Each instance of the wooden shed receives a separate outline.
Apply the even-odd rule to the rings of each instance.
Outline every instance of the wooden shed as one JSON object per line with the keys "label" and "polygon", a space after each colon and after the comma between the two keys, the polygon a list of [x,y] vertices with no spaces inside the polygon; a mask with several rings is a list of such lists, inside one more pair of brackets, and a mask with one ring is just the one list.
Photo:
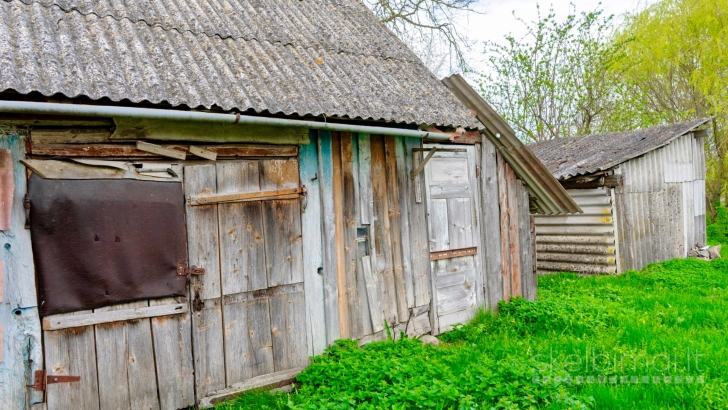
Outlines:
{"label": "wooden shed", "polygon": [[584,212],[578,215],[536,216],[537,268],[539,273],[570,271],[582,273],[620,273],[630,270],[638,270],[650,263],[686,256],[692,248],[706,246],[705,154],[704,150],[707,118],[678,124],[653,127],[642,130],[594,135],[553,140],[531,145],[534,152],[560,181]]}
{"label": "wooden shed", "polygon": [[548,170],[459,75],[440,81],[359,1],[248,1],[213,3],[196,0],[112,3],[81,0],[13,0],[0,3],[0,326],[0,409],[175,409],[208,405],[243,389],[287,381],[337,339],[349,338],[367,342],[385,338],[387,324],[395,335],[439,334],[468,319],[479,306],[492,307],[511,296],[536,297],[531,209],[548,215],[580,210]]}

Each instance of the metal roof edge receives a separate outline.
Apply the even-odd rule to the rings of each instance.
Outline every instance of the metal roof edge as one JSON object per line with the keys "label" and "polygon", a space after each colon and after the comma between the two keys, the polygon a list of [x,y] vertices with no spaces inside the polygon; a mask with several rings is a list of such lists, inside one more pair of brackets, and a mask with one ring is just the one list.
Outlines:
{"label": "metal roof edge", "polygon": [[526,185],[534,196],[536,200],[539,213],[550,214],[583,213],[582,209],[576,203],[553,175],[528,147],[519,140],[514,131],[505,121],[466,81],[461,75],[455,74],[441,80],[451,92],[467,106],[476,113],[477,118],[486,128],[485,136],[496,146],[509,164]]}

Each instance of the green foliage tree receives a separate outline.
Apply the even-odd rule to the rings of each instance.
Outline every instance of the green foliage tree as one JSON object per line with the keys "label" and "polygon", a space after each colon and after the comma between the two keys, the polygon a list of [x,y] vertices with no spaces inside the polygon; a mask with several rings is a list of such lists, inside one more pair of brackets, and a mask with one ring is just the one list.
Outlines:
{"label": "green foliage tree", "polygon": [[624,58],[623,49],[628,40],[613,41],[613,16],[605,16],[601,10],[578,14],[572,4],[572,13],[563,20],[557,20],[552,8],[547,15],[531,23],[518,19],[529,29],[523,39],[508,35],[504,44],[492,42],[485,43],[488,56],[486,70],[477,79],[481,92],[496,108],[516,130],[522,139],[536,142],[550,139],[612,130],[624,115],[616,115],[624,111],[620,91],[620,85],[615,79],[616,65]]}
{"label": "green foliage tree", "polygon": [[[689,119],[712,116],[714,120],[707,150],[708,172],[706,187],[708,201],[712,206],[726,190],[728,142],[728,0],[663,0],[634,15],[628,16],[614,40],[631,39],[625,48],[626,60],[629,64],[618,67],[620,80],[624,87],[623,97],[632,108],[634,126],[646,126],[655,124],[677,122]],[[710,206],[710,212],[714,215],[714,209]]]}

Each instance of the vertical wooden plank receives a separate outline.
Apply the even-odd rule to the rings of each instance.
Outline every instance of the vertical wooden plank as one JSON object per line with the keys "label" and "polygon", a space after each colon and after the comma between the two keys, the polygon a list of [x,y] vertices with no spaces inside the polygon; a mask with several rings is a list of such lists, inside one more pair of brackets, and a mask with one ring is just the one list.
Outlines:
{"label": "vertical wooden plank", "polygon": [[535,251],[535,240],[532,236],[532,219],[530,215],[529,195],[523,184],[519,184],[518,189],[518,203],[519,229],[522,285],[522,296],[528,300],[536,300],[537,279],[535,273],[535,266],[533,263]]}
{"label": "vertical wooden plank", "polygon": [[47,410],[77,409],[82,410],[99,410],[99,390],[97,374],[96,351],[93,325],[85,327],[72,328],[56,331],[45,331],[44,338],[46,368],[49,373],[57,375],[73,375],[81,377],[82,382],[51,384],[47,386]]}
{"label": "vertical wooden plank", "polygon": [[307,358],[305,344],[305,333],[303,329],[305,317],[303,307],[305,302],[303,292],[301,290],[275,295],[270,298],[271,321],[274,367],[276,372],[304,366],[307,364]]}
{"label": "vertical wooden plank", "polygon": [[[361,196],[361,184],[359,172],[360,168],[359,145],[359,139],[361,139],[361,134],[355,134],[352,138],[352,159],[354,194],[355,213],[354,245],[356,292],[358,300],[359,313],[361,328],[361,336],[371,335],[373,332],[366,287],[361,258],[370,254],[371,248],[369,241],[369,235],[370,225],[365,225],[361,223],[362,219]],[[371,191],[371,182],[369,181],[369,188]]]}
{"label": "vertical wooden plank", "polygon": [[[131,321],[108,323],[95,326],[96,351],[96,360],[101,364],[98,368],[99,397],[101,409],[115,409],[119,408],[140,409],[159,408],[152,341],[151,328],[149,318]],[[111,306],[94,310],[100,312],[148,306],[148,302],[142,301]],[[88,358],[78,358],[75,360],[88,360]]]}
{"label": "vertical wooden plank", "polygon": [[389,214],[390,209],[387,198],[387,187],[385,146],[384,137],[379,135],[371,135],[372,186],[374,206],[374,220],[372,225],[374,230],[375,244],[377,255],[376,260],[372,260],[372,268],[380,277],[380,287],[382,294],[381,301],[385,320],[391,324],[399,324],[398,312],[392,255],[391,228]]}
{"label": "vertical wooden plank", "polygon": [[521,254],[519,234],[518,199],[518,190],[521,183],[517,178],[515,173],[509,165],[505,164],[508,183],[508,203],[509,225],[509,243],[508,243],[510,255],[509,255],[511,267],[511,284],[512,296],[522,296],[521,277]]}
{"label": "vertical wooden plank", "polygon": [[[225,372],[221,296],[221,280],[218,229],[218,205],[194,206],[187,205],[186,211],[187,223],[189,264],[206,268],[205,275],[193,275],[190,280],[190,290],[192,301],[192,333],[193,339],[196,397],[200,399],[217,390],[225,388]],[[217,193],[216,166],[212,165],[188,166],[184,168],[185,192],[187,196]]]}
{"label": "vertical wooden plank", "polygon": [[[186,209],[188,242],[189,264],[205,268],[206,275],[196,275],[191,278],[191,285],[193,299],[207,299],[221,297],[221,284],[219,250],[219,242],[217,229],[210,229],[218,225],[218,212],[217,205],[193,206],[187,205]],[[202,165],[184,167],[184,174],[185,192],[187,196],[217,193],[217,185],[215,165]]]}
{"label": "vertical wooden plank", "polygon": [[433,200],[433,202],[440,202],[444,201],[446,203],[445,212],[447,235],[449,242],[449,248],[454,249],[469,247],[475,246],[474,240],[472,220],[473,211],[471,198],[449,198],[440,200]]}
{"label": "vertical wooden plank", "polygon": [[[413,274],[413,281],[414,303],[416,307],[429,305],[431,300],[431,279],[429,253],[429,234],[426,205],[424,201],[416,201],[417,189],[421,189],[419,194],[424,195],[421,184],[422,172],[412,182],[412,186],[408,193],[409,197],[409,224],[411,267]],[[408,175],[419,163],[414,159],[421,157],[421,152],[414,152],[413,148],[420,148],[422,144],[420,139],[407,138],[405,142],[405,152],[407,159],[406,171]]]}
{"label": "vertical wooden plank", "polygon": [[512,270],[510,245],[510,215],[508,211],[509,203],[509,196],[508,192],[510,185],[507,179],[507,165],[501,155],[497,152],[497,157],[499,197],[501,244],[501,258],[502,290],[503,300],[508,301],[513,293],[512,286]]}
{"label": "vertical wooden plank", "polygon": [[338,287],[336,265],[336,249],[335,245],[336,229],[334,206],[334,193],[333,184],[334,178],[332,148],[332,134],[327,131],[320,131],[318,141],[319,172],[321,195],[321,212],[323,240],[323,268],[324,300],[327,343],[331,343],[340,338],[338,292]]}
{"label": "vertical wooden plank", "polygon": [[[264,245],[266,241],[266,236],[263,229],[263,206],[261,202],[218,204],[219,225],[220,269],[222,294],[226,295],[255,290],[264,289],[268,286],[268,281],[264,270],[259,268],[265,266],[266,258]],[[216,163],[217,187],[217,193],[256,192],[261,191],[259,161],[235,161]]]}
{"label": "vertical wooden plank", "polygon": [[352,134],[346,133],[341,133],[341,147],[342,197],[343,207],[342,211],[343,233],[343,254],[346,283],[345,294],[350,323],[349,334],[351,338],[357,339],[363,336],[363,325],[364,317],[362,316],[360,294],[357,284],[357,253],[358,249],[357,242],[357,212],[356,189],[354,177],[353,144]]}
{"label": "vertical wooden plank", "polygon": [[[192,356],[191,321],[190,313],[176,315],[152,318],[151,322],[154,348],[155,364],[157,371],[157,383],[159,390],[160,410],[174,410],[195,405],[194,390],[194,369]],[[150,300],[149,305],[154,306],[177,303],[176,298],[165,298],[161,299]]]}
{"label": "vertical wooden plank", "polygon": [[408,159],[405,138],[399,137],[395,137],[396,147],[396,165],[398,193],[398,202],[400,211],[399,220],[403,274],[406,294],[406,308],[415,308],[414,281],[410,235],[410,192],[412,188],[410,182],[410,167],[408,167]]}
{"label": "vertical wooden plank", "polygon": [[[264,215],[266,260],[268,275],[268,286],[272,287],[287,284],[303,282],[300,207],[300,200],[285,200],[265,201],[263,205]],[[269,190],[295,188],[299,186],[299,173],[297,159],[276,160],[261,161],[261,180],[260,185],[262,190]]]}
{"label": "vertical wooden plank", "polygon": [[384,329],[384,319],[382,309],[382,305],[380,297],[381,293],[379,286],[377,274],[372,270],[371,260],[370,256],[364,256],[361,261],[362,263],[363,275],[365,279],[372,324],[372,328],[374,332],[378,332]]}
{"label": "vertical wooden plank", "polygon": [[358,134],[358,169],[359,173],[360,203],[360,217],[361,224],[366,225],[371,224],[373,219],[373,203],[371,179],[371,159],[370,136],[366,134]]}
{"label": "vertical wooden plank", "polygon": [[[406,209],[402,209],[400,190],[407,187],[400,187],[397,180],[402,176],[398,174],[397,165],[397,144],[398,140],[393,136],[389,136],[385,138],[385,162],[387,186],[387,201],[389,209],[388,213],[391,236],[391,247],[392,263],[395,285],[396,299],[398,316],[401,321],[405,321],[409,316],[407,297],[407,287],[404,275],[404,266],[402,244],[402,228],[401,223],[402,219],[406,219]],[[404,211],[405,217],[401,217]]]}
{"label": "vertical wooden plank", "polygon": [[[0,305],[0,322],[3,326],[6,350],[0,365],[0,397],[3,403],[11,408],[25,408],[34,403],[42,403],[44,396],[43,392],[37,392],[27,385],[32,384],[34,371],[43,368],[43,353],[41,345],[41,334],[37,303],[35,280],[35,271],[29,230],[24,229],[25,221],[25,212],[23,206],[24,195],[27,191],[26,169],[19,161],[25,158],[25,144],[27,131],[21,131],[13,127],[0,127],[0,149],[10,151],[10,159],[6,154],[3,168],[7,171],[12,168],[12,185],[7,180],[7,172],[2,182],[2,192],[13,186],[9,230],[0,230],[0,262],[4,264],[3,291],[3,301]],[[8,193],[1,195],[8,200]]]}
{"label": "vertical wooden plank", "polygon": [[341,133],[334,133],[332,143],[333,183],[333,194],[335,233],[334,238],[336,272],[338,295],[339,326],[341,338],[351,338],[351,325],[348,298],[348,290],[346,272],[345,233],[343,178],[341,150]]}
{"label": "vertical wooden plank", "polygon": [[12,152],[8,149],[0,149],[0,231],[6,231],[11,229],[12,223],[11,217],[13,205],[13,201],[15,188],[13,159]]}
{"label": "vertical wooden plank", "polygon": [[447,199],[428,199],[430,206],[428,218],[430,226],[430,252],[446,250],[451,248],[449,233],[448,212]]}
{"label": "vertical wooden plank", "polygon": [[225,321],[224,331],[225,337],[225,365],[227,385],[241,382],[253,377],[274,372],[269,301],[267,297],[253,298],[251,293],[225,296],[223,306]]}
{"label": "vertical wooden plank", "polygon": [[306,325],[307,323],[308,354],[311,356],[323,353],[327,345],[327,332],[321,330],[326,328],[326,318],[324,308],[324,287],[323,278],[319,271],[323,266],[322,244],[321,201],[318,153],[318,135],[316,131],[310,131],[311,144],[301,146],[299,156],[300,166],[299,170],[301,183],[307,187],[307,193],[301,215],[302,225],[302,241],[304,288],[307,314]]}

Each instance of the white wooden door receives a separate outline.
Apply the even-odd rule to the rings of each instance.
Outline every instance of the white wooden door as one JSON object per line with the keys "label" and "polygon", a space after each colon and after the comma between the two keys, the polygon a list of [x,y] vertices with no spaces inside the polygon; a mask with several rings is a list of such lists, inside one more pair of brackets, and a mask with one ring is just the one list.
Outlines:
{"label": "white wooden door", "polygon": [[434,319],[433,327],[436,334],[449,330],[453,324],[466,322],[472,315],[482,299],[482,278],[479,257],[480,248],[477,212],[479,201],[476,178],[475,146],[427,146],[422,156],[427,156],[427,149],[438,148],[425,167],[425,171],[429,232],[433,295]]}
{"label": "white wooden door", "polygon": [[205,274],[193,277],[191,283],[192,330],[194,350],[196,392],[198,401],[217,391],[252,378],[304,366],[308,359],[307,353],[302,259],[300,198],[296,195],[282,196],[272,199],[244,202],[224,202],[192,206],[188,198],[206,195],[269,192],[299,188],[299,174],[297,158],[230,161],[207,165],[186,166],[184,170],[187,204],[189,263],[205,269]]}

